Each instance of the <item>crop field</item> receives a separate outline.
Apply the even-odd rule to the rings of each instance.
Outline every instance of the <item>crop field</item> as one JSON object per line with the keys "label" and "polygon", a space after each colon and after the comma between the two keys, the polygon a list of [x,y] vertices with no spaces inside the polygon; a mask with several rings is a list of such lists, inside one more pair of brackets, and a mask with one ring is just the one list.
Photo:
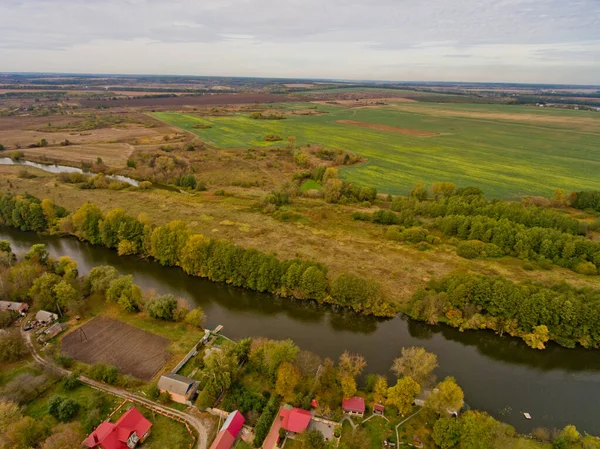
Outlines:
{"label": "crop field", "polygon": [[[286,104],[282,111],[307,110],[324,112],[317,115],[300,115],[288,114],[286,120],[251,120],[248,113],[217,117],[169,112],[153,113],[153,117],[196,134],[203,140],[221,148],[240,148],[278,146],[283,142],[268,142],[263,139],[266,134],[277,134],[283,137],[296,136],[298,145],[317,144],[329,148],[346,148],[368,159],[367,163],[342,169],[342,176],[355,182],[373,185],[381,192],[404,195],[417,183],[429,184],[439,181],[451,181],[460,186],[474,185],[482,188],[489,198],[515,199],[528,195],[551,195],[558,187],[568,191],[600,188],[600,114],[592,112],[502,105],[413,103],[391,103],[382,107],[347,108],[311,103]],[[193,129],[196,124],[212,125],[207,129]]]}
{"label": "crop field", "polygon": [[164,365],[171,358],[171,354],[166,349],[170,341],[163,337],[149,333],[137,328],[119,321],[104,317],[96,317],[68,334],[62,340],[62,352],[77,360],[90,364],[101,362],[117,366],[121,372],[145,380],[150,380]]}

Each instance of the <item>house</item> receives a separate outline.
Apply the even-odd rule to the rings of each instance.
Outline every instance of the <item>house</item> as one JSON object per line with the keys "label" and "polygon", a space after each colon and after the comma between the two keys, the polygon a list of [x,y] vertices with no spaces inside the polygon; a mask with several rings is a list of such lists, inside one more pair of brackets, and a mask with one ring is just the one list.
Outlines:
{"label": "house", "polygon": [[171,373],[161,376],[158,383],[158,387],[161,392],[167,392],[171,395],[171,399],[176,402],[183,404],[186,404],[192,401],[198,387],[199,383],[193,379],[176,374]]}
{"label": "house", "polygon": [[263,443],[262,448],[265,449],[275,449],[280,438],[279,433],[280,429],[284,429],[286,432],[290,432],[295,434],[304,432],[308,427],[312,417],[311,413],[305,410],[299,409],[286,404],[280,408],[279,412],[272,425],[268,434]]}
{"label": "house", "polygon": [[29,308],[28,304],[19,302],[1,301],[0,302],[0,311],[13,311],[22,315],[25,315]]}
{"label": "house", "polygon": [[364,398],[354,396],[354,397],[342,400],[342,408],[344,412],[350,415],[364,416],[365,410],[365,403]]}
{"label": "house", "polygon": [[230,449],[235,441],[243,426],[245,419],[240,412],[236,410],[235,412],[230,413],[209,449]]}
{"label": "house", "polygon": [[311,412],[301,409],[292,407],[286,404],[280,411],[279,419],[281,420],[281,427],[285,429],[286,431],[298,434],[303,432],[307,429],[312,417]]}
{"label": "house", "polygon": [[380,404],[374,404],[373,409],[374,414],[379,415],[384,415],[384,409],[385,409],[384,405]]}
{"label": "house", "polygon": [[58,316],[57,314],[42,310],[41,310],[36,313],[35,319],[39,322],[45,324],[58,320]]}
{"label": "house", "polygon": [[134,406],[126,412],[116,423],[104,422],[93,431],[82,443],[84,447],[96,449],[132,449],[136,447],[138,443],[142,443],[149,437],[152,423],[145,418]]}

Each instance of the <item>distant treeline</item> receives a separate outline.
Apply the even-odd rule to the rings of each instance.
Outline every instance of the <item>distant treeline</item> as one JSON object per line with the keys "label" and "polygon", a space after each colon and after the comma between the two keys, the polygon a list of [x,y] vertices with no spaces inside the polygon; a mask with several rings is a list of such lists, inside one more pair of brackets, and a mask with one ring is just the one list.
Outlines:
{"label": "distant treeline", "polygon": [[300,260],[280,260],[275,255],[240,247],[223,240],[210,239],[200,234],[192,234],[181,221],[174,221],[164,226],[155,226],[142,217],[130,217],[122,209],[115,209],[104,214],[99,207],[91,203],[86,203],[70,215],[47,199],[42,201],[30,195],[18,196],[0,194],[0,224],[17,227],[23,230],[40,231],[56,228],[62,233],[75,236],[90,243],[116,249],[120,255],[137,255],[154,258],[164,266],[180,266],[186,273],[262,292],[269,292],[283,296],[309,299],[350,308],[357,312],[379,316],[393,316],[396,312],[395,307],[384,299],[377,283],[349,273],[343,273],[335,277],[329,276],[327,268],[319,263]]}
{"label": "distant treeline", "polygon": [[587,348],[600,348],[600,290],[589,288],[577,289],[565,283],[561,283],[550,287],[545,287],[529,281],[520,283],[515,283],[500,276],[487,276],[460,273],[448,275],[438,280],[431,281],[426,289],[419,290],[412,298],[409,313],[414,318],[432,323],[443,322],[462,329],[492,329],[499,333],[506,333],[523,338],[528,345],[542,350],[549,339],[572,349],[578,343]]}

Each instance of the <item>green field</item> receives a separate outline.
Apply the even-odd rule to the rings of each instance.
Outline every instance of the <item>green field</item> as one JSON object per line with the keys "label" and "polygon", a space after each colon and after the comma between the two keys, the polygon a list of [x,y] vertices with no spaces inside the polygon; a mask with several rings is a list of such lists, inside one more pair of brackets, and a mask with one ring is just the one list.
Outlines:
{"label": "green field", "polygon": [[[352,109],[319,104],[317,109],[328,113],[311,116],[290,114],[286,120],[253,120],[246,114],[223,117],[200,117],[190,114],[164,112],[152,114],[155,118],[197,134],[201,139],[221,148],[239,148],[277,146],[283,142],[264,142],[264,135],[271,133],[285,137],[295,135],[299,145],[318,144],[330,148],[345,148],[367,158],[368,163],[343,169],[341,175],[350,180],[376,186],[381,193],[406,194],[415,183],[429,184],[439,181],[451,181],[460,186],[475,185],[483,189],[489,197],[513,199],[528,195],[551,195],[558,187],[569,191],[600,188],[600,114],[592,112],[502,105],[416,103],[396,103],[377,108],[360,108]],[[339,123],[338,120],[349,120],[371,124],[436,133],[435,137],[421,137]],[[314,109],[316,105],[308,103],[285,104],[285,108]],[[193,124],[212,124],[211,129],[192,129]]]}

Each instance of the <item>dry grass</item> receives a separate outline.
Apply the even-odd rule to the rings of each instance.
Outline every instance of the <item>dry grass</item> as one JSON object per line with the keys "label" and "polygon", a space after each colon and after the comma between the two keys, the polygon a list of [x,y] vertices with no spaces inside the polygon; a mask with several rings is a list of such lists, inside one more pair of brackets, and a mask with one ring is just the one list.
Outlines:
{"label": "dry grass", "polygon": [[46,162],[64,162],[70,165],[78,165],[83,161],[92,163],[96,161],[98,157],[102,158],[103,162],[109,166],[114,167],[124,167],[128,158],[131,154],[133,150],[133,146],[126,143],[114,143],[112,144],[97,144],[49,147],[41,148],[26,149],[22,150],[27,160]]}

